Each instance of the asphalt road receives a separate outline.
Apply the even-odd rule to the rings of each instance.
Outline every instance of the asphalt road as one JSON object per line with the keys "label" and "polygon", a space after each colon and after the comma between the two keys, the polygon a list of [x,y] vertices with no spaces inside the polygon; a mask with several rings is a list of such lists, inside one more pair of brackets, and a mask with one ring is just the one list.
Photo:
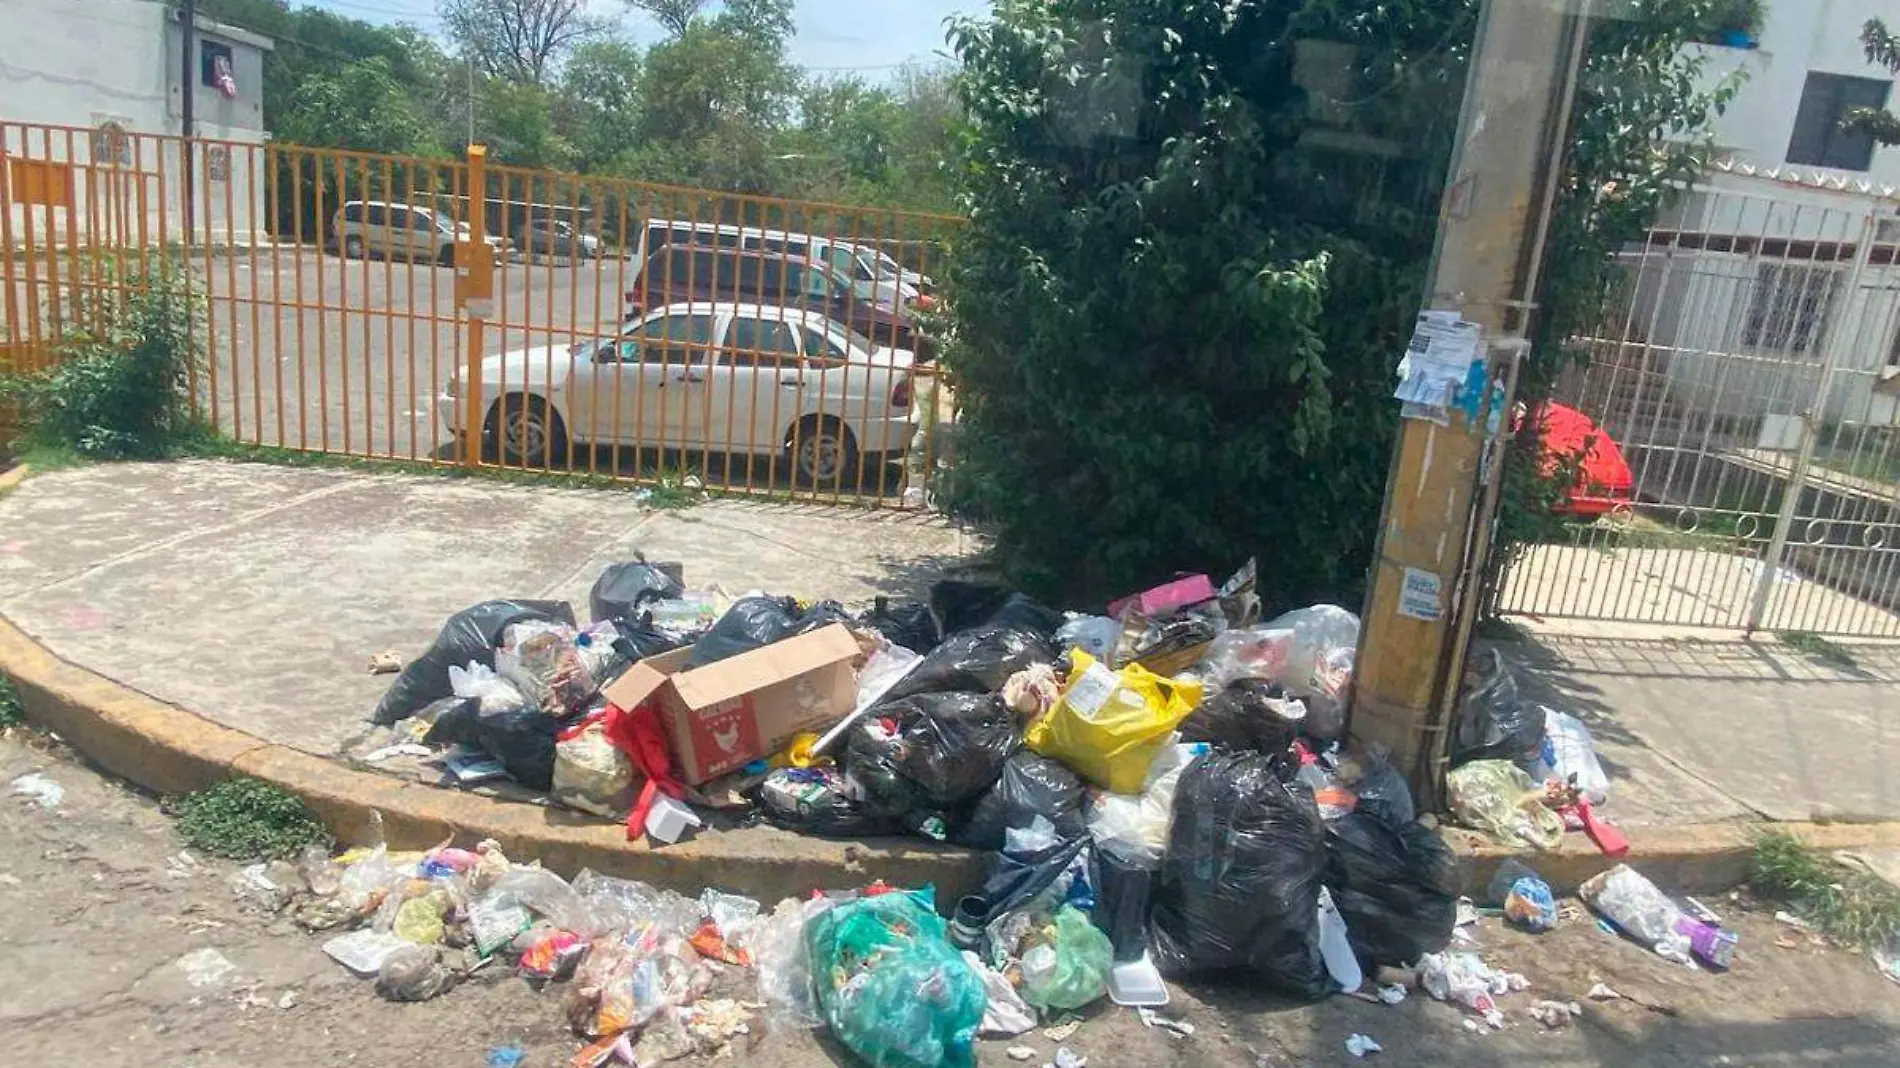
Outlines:
{"label": "asphalt road", "polygon": [[[457,325],[453,269],[432,264],[343,259],[309,250],[255,250],[212,259],[206,267],[214,348],[207,378],[197,387],[219,429],[239,441],[368,456],[425,459],[446,453],[453,443],[437,412],[442,387],[466,359]],[[620,261],[510,263],[498,271],[494,307],[482,350],[489,354],[557,343],[563,345],[616,329],[631,265]]]}

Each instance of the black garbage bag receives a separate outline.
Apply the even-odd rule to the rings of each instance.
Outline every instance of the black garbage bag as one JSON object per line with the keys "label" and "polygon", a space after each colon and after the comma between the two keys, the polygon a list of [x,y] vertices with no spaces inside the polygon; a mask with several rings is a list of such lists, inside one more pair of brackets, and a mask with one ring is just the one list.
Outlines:
{"label": "black garbage bag", "polygon": [[873,806],[864,804],[845,780],[843,772],[834,767],[775,768],[747,795],[768,822],[786,829],[810,835],[850,839],[897,834],[903,829],[897,820]]}
{"label": "black garbage bag", "polygon": [[1306,999],[1320,998],[1334,989],[1319,950],[1318,897],[1326,873],[1327,855],[1320,816],[1308,789],[1281,783],[1270,760],[1262,754],[1216,752],[1195,759],[1181,774],[1168,848],[1153,888],[1149,939],[1159,967],[1172,976],[1248,972],[1283,994]]}
{"label": "black garbage bag", "polygon": [[[1284,716],[1277,706],[1290,699],[1280,687],[1261,679],[1241,678],[1203,700],[1180,726],[1182,740],[1190,742],[1204,741],[1236,751],[1253,751],[1277,758],[1283,766],[1288,764],[1287,753],[1296,738],[1301,721]],[[1283,778],[1290,778],[1295,767],[1283,767]]]}
{"label": "black garbage bag", "polygon": [[687,662],[687,668],[698,668],[778,641],[791,634],[800,617],[796,601],[788,597],[755,596],[739,599],[695,644]]}
{"label": "black garbage bag", "polygon": [[855,620],[840,603],[834,600],[823,600],[813,604],[801,614],[795,623],[788,637],[812,632],[834,623],[852,624]]}
{"label": "black garbage bag", "polygon": [[1455,856],[1436,834],[1414,822],[1389,824],[1373,813],[1357,810],[1327,824],[1329,863],[1326,882],[1345,923],[1354,952],[1368,969],[1383,965],[1410,966],[1424,954],[1442,950],[1449,942],[1456,920],[1459,880]]}
{"label": "black garbage bag", "polygon": [[922,693],[958,692],[988,694],[997,692],[1011,675],[1035,663],[1053,664],[1058,653],[1046,638],[1017,628],[986,626],[950,635],[890,690],[882,702],[886,703]]}
{"label": "black garbage bag", "polygon": [[1083,836],[1087,831],[1083,802],[1086,788],[1082,780],[1066,765],[1023,749],[1007,760],[996,783],[979,799],[959,831],[958,844],[987,851],[1002,850],[1008,829],[1025,830],[1040,816],[1051,821],[1059,838],[1071,839]]}
{"label": "black garbage bag", "polygon": [[894,814],[942,809],[972,801],[996,783],[1008,758],[1020,747],[1021,737],[1012,712],[996,696],[970,693],[930,693],[880,705],[849,728],[845,763],[852,775],[887,813]]}
{"label": "black garbage bag", "polygon": [[556,719],[527,704],[482,712],[478,698],[463,699],[437,716],[423,743],[430,746],[461,744],[476,747],[501,763],[513,780],[532,789],[551,790],[557,735],[571,720]]}
{"label": "black garbage bag", "polygon": [[1537,753],[1544,742],[1546,715],[1542,706],[1520,699],[1515,678],[1495,649],[1488,649],[1472,659],[1454,728],[1451,749],[1452,768],[1473,761],[1495,759],[1518,762]]}
{"label": "black garbage bag", "polygon": [[1059,841],[1036,850],[1011,853],[998,851],[979,896],[986,905],[983,920],[986,924],[996,918],[1021,908],[1053,885],[1057,878],[1070,869],[1088,846],[1088,838],[1084,837]]}
{"label": "black garbage bag", "polygon": [[940,633],[947,635],[972,628],[988,626],[1012,627],[1034,633],[1048,640],[1064,621],[1061,613],[1048,608],[1005,586],[946,579],[933,583],[929,594],[930,608],[940,626]]}
{"label": "black garbage bag", "polygon": [[1366,758],[1362,764],[1362,777],[1353,787],[1357,798],[1354,811],[1375,817],[1390,827],[1397,827],[1412,823],[1416,818],[1415,804],[1409,785],[1403,775],[1382,756]]}
{"label": "black garbage bag", "polygon": [[1147,924],[1154,872],[1121,861],[1106,850],[1095,849],[1091,858],[1091,878],[1097,902],[1092,921],[1108,935],[1114,948],[1114,959],[1118,964],[1138,960],[1148,951]]}
{"label": "black garbage bag", "polygon": [[636,618],[616,617],[613,622],[616,635],[612,642],[614,650],[628,666],[643,659],[676,649],[685,643],[652,625],[651,613],[640,613]]}
{"label": "black garbage bag", "polygon": [[888,598],[880,596],[875,601],[873,607],[860,615],[856,621],[859,626],[875,630],[890,642],[924,655],[934,649],[941,639],[935,618],[927,604],[914,601],[892,603]]}
{"label": "black garbage bag", "polygon": [[612,619],[635,619],[643,605],[654,600],[678,598],[684,592],[683,565],[677,562],[649,563],[640,555],[633,560],[609,564],[600,574],[590,592],[589,602],[592,619],[597,622]]}
{"label": "black garbage bag", "polygon": [[371,718],[377,725],[389,725],[414,714],[430,703],[452,695],[448,677],[449,668],[476,662],[492,669],[495,665],[495,654],[507,626],[526,621],[552,621],[574,626],[575,620],[571,606],[562,601],[501,599],[482,602],[451,615],[428,650],[402,670],[380,701]]}

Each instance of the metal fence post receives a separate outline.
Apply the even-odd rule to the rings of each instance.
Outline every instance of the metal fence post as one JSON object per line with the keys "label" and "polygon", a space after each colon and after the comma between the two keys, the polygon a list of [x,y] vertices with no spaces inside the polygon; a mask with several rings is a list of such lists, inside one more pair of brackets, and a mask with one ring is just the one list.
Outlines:
{"label": "metal fence post", "polygon": [[474,468],[481,463],[484,388],[482,368],[486,319],[492,314],[493,257],[485,238],[485,145],[471,144],[466,149],[469,238],[457,242],[455,298],[463,313],[466,363],[462,393],[463,437],[461,463]]}
{"label": "metal fence post", "polygon": [[1848,331],[1846,314],[1859,294],[1862,278],[1870,259],[1877,230],[1878,210],[1870,207],[1856,250],[1854,261],[1841,295],[1841,313],[1826,339],[1824,358],[1811,402],[1801,414],[1801,437],[1766,555],[1760,561],[1745,629],[1751,635],[1761,628],[1796,514],[1806,489],[1808,475],[1818,443],[1819,425],[1825,418],[1831,399],[1833,379],[1843,354],[1861,334],[1858,328]]}

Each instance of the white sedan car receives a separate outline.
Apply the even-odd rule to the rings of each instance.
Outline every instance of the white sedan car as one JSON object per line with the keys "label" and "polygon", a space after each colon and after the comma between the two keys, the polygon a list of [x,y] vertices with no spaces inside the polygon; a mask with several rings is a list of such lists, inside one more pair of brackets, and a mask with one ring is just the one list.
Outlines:
{"label": "white sedan car", "polygon": [[[818,312],[755,304],[702,302],[669,305],[630,321],[619,337],[510,351],[482,361],[483,444],[506,464],[542,466],[560,462],[570,444],[667,448],[783,458],[798,480],[829,485],[853,477],[860,468],[907,453],[917,427],[912,402],[912,352],[875,347],[870,340]],[[437,406],[445,421],[454,421],[465,388],[458,374]]]}

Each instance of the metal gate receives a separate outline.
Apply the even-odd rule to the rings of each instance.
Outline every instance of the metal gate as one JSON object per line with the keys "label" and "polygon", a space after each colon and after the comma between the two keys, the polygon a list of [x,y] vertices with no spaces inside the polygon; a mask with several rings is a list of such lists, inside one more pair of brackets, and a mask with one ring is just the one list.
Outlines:
{"label": "metal gate", "polygon": [[1633,475],[1633,491],[1604,515],[1568,517],[1559,536],[1513,549],[1491,596],[1495,612],[1539,617],[1865,636],[1900,636],[1900,228],[1894,190],[1765,174],[1732,165],[1717,169],[1660,221],[1642,244],[1622,253],[1619,291],[1595,336],[1579,340],[1592,358],[1561,381],[1555,398],[1593,419],[1601,431],[1589,444],[1615,443]]}
{"label": "metal gate", "polygon": [[188,276],[202,331],[188,387],[194,413],[219,436],[244,445],[441,465],[496,466],[653,482],[699,479],[712,488],[887,507],[918,507],[949,464],[943,446],[955,408],[934,362],[935,289],[958,218],[666,186],[485,163],[475,150],[464,160],[425,159],[266,143],[0,121],[0,370],[37,371],[55,360],[84,315],[122,304],[164,269]]}

